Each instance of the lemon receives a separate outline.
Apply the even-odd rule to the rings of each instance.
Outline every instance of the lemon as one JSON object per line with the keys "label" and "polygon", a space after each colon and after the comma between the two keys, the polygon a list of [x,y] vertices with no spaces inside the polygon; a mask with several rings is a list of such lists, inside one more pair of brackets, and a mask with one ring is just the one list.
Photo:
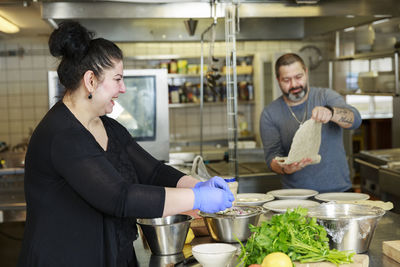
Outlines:
{"label": "lemon", "polygon": [[261,266],[264,267],[292,267],[293,265],[291,260],[289,256],[284,253],[280,252],[274,252],[269,254],[264,258]]}
{"label": "lemon", "polygon": [[190,227],[188,233],[186,237],[185,244],[189,244],[194,238],[195,237],[193,232],[191,228]]}

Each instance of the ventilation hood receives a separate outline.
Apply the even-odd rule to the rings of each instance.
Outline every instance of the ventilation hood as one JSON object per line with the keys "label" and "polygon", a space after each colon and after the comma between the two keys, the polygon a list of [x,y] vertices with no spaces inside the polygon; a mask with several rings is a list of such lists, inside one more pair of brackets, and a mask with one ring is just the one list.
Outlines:
{"label": "ventilation hood", "polygon": [[[117,0],[59,1],[55,0],[43,1],[35,1],[8,0],[0,2],[0,14],[13,4],[22,4],[28,3],[28,7],[35,7],[35,12],[39,12],[39,20],[47,22],[46,35],[50,33],[57,24],[65,20],[76,20],[103,37],[119,42],[138,41],[198,41],[202,32],[212,23],[211,5],[209,0],[192,1],[184,0],[146,0]],[[236,40],[278,40],[301,39],[371,22],[386,17],[400,17],[400,1],[395,0],[255,0],[239,0],[238,12],[240,17],[240,31]],[[217,7],[215,14],[218,19],[216,40],[224,40],[224,7],[232,2],[229,0],[224,1],[215,1]],[[197,21],[195,32],[191,35],[184,23],[190,19]],[[21,12],[13,18],[23,24],[25,19]]]}

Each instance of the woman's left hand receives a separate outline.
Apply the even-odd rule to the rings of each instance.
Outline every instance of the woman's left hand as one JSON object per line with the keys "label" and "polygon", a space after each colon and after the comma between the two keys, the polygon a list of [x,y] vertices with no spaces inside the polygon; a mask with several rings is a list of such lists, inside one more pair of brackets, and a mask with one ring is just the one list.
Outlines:
{"label": "woman's left hand", "polygon": [[215,176],[204,182],[200,182],[195,185],[195,188],[203,188],[201,187],[216,188],[222,189],[225,191],[229,193],[232,198],[231,202],[232,201],[234,200],[234,197],[230,190],[228,185],[223,178],[216,176]]}

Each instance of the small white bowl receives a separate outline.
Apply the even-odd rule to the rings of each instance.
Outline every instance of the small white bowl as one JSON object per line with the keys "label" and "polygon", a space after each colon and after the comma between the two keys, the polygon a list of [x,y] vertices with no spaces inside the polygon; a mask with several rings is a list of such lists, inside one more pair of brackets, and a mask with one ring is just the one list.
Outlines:
{"label": "small white bowl", "polygon": [[228,265],[237,250],[235,246],[229,244],[223,243],[207,243],[198,245],[192,247],[192,253],[195,258],[202,266],[207,267],[224,267]]}

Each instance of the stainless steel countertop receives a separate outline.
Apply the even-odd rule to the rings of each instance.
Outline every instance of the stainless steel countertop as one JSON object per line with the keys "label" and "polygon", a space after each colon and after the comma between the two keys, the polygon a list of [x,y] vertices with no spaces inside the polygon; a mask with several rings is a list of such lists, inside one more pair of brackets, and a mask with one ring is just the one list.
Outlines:
{"label": "stainless steel countertop", "polygon": [[[379,222],[368,252],[370,262],[368,267],[400,267],[400,263],[393,260],[385,255],[382,254],[382,242],[392,240],[400,240],[400,215],[389,211],[382,218]],[[155,267],[160,266],[164,266],[169,263],[175,263],[176,257],[168,256],[158,256],[152,255],[150,250],[140,236],[134,243],[134,245],[138,261],[140,266],[150,266]],[[210,237],[196,237],[190,245],[185,245],[184,252],[186,258],[189,255],[187,251],[191,251],[191,245],[193,245],[204,243],[213,242]],[[260,222],[267,219],[272,214],[267,214],[260,217]],[[186,265],[178,265],[181,266],[201,266],[197,263],[193,263]],[[236,266],[237,260],[234,258],[229,266]]]}

